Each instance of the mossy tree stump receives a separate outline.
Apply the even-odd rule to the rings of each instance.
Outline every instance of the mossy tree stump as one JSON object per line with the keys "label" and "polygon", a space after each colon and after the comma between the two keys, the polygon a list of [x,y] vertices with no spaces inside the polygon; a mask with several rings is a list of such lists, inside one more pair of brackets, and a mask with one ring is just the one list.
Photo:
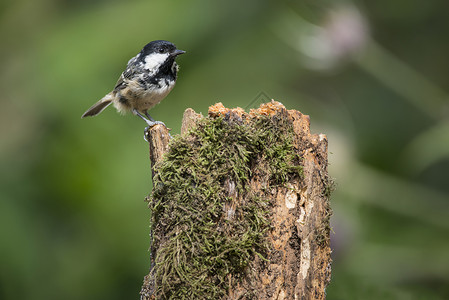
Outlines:
{"label": "mossy tree stump", "polygon": [[220,103],[209,108],[209,117],[203,117],[189,108],[184,115],[181,135],[170,141],[167,129],[159,124],[147,131],[153,174],[153,192],[147,199],[151,212],[151,270],[145,277],[141,292],[141,299],[325,299],[325,289],[330,280],[331,265],[329,236],[330,232],[329,179],[327,171],[327,139],[325,135],[311,135],[309,117],[294,110],[287,110],[281,103],[273,101],[247,113],[240,109],[227,109]]}

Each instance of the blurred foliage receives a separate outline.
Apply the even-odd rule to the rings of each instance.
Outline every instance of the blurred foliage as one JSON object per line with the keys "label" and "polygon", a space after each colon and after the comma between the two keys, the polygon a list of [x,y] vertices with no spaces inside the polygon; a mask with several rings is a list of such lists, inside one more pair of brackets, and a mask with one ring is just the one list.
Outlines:
{"label": "blurred foliage", "polygon": [[407,1],[235,1],[107,1],[5,0],[0,3],[0,83],[2,108],[0,112],[0,231],[2,242],[0,249],[0,299],[137,299],[143,277],[148,271],[149,212],[143,200],[151,189],[147,143],[142,139],[144,122],[130,115],[121,117],[110,108],[96,118],[80,120],[81,113],[111,89],[128,61],[148,42],[155,39],[167,39],[188,53],[178,59],[181,67],[177,86],[163,102],[152,110],[152,116],[173,128],[172,134],[179,133],[182,114],[187,106],[205,114],[209,105],[221,100],[227,107],[259,105],[257,97],[261,92],[311,116],[312,131],[327,133],[329,140],[331,176],[336,178],[337,189],[333,197],[333,280],[328,289],[328,299],[449,299],[449,190],[448,179],[449,157],[448,94],[449,36],[448,2],[442,0],[413,2]]}

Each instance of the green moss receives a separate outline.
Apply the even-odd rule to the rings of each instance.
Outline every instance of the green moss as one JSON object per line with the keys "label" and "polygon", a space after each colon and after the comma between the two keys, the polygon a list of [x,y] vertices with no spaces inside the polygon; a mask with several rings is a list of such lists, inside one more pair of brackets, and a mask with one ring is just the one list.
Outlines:
{"label": "green moss", "polygon": [[244,276],[249,271],[247,267],[256,255],[264,259],[269,247],[264,235],[269,228],[268,215],[269,203],[261,192],[257,195],[249,189],[250,180],[255,176],[267,178],[267,184],[274,185],[284,184],[290,179],[301,175],[300,159],[292,144],[293,134],[291,123],[283,124],[287,118],[285,114],[271,117],[260,116],[260,118],[243,121],[238,118],[203,118],[198,121],[196,127],[186,134],[174,138],[170,145],[170,149],[161,162],[155,167],[154,190],[148,201],[152,212],[152,247],[155,263],[152,274],[156,279],[156,287],[155,294],[158,299],[219,299],[228,293],[228,275],[232,274],[234,280]]}

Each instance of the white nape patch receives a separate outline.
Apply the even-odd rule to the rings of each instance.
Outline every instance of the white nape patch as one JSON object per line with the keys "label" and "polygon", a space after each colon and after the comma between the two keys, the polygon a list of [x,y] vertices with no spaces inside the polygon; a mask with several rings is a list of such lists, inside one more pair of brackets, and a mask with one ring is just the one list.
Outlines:
{"label": "white nape patch", "polygon": [[167,53],[153,53],[148,55],[144,58],[144,62],[145,60],[144,68],[150,71],[151,72],[155,72],[158,68],[159,66],[163,64],[166,59],[168,58],[169,54]]}

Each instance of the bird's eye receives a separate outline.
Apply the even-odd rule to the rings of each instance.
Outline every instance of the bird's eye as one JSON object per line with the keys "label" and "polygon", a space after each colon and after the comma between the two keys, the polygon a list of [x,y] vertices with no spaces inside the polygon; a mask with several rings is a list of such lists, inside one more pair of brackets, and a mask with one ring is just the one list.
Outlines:
{"label": "bird's eye", "polygon": [[159,53],[163,53],[166,51],[162,48],[159,48],[158,52],[159,50]]}

